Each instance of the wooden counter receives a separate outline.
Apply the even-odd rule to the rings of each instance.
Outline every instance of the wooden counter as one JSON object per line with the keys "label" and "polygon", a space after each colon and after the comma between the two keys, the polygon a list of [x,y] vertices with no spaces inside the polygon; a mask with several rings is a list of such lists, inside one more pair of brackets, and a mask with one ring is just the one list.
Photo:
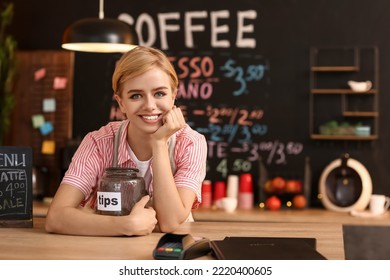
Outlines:
{"label": "wooden counter", "polygon": [[[101,237],[75,236],[55,234],[49,234],[44,231],[45,218],[34,217],[34,228],[0,228],[0,259],[41,259],[127,259],[145,260],[152,259],[152,252],[162,234],[158,233],[140,237]],[[341,224],[297,223],[267,223],[203,222],[184,223],[176,233],[189,233],[195,236],[205,237],[214,240],[219,240],[227,236],[290,237],[313,237],[317,239],[317,250],[329,259],[345,259],[342,228]],[[211,255],[205,258],[211,259]]]}
{"label": "wooden counter", "polygon": [[286,210],[272,211],[259,209],[247,210],[237,210],[231,213],[226,212],[222,210],[203,209],[201,208],[193,211],[193,216],[196,221],[213,221],[236,222],[271,222],[294,223],[337,223],[347,225],[367,225],[390,226],[390,216],[388,211],[383,215],[375,217],[355,217],[348,213],[330,211],[323,209]]}
{"label": "wooden counter", "polygon": [[[193,211],[193,216],[196,221],[213,221],[236,222],[279,222],[288,223],[292,222],[305,223],[337,223],[347,225],[360,225],[383,226],[390,226],[390,211],[388,211],[383,215],[369,218],[357,217],[353,216],[349,213],[343,212],[336,212],[324,209],[315,208],[300,210],[292,209],[288,210],[270,211],[257,208],[250,210],[237,210],[232,213],[228,213],[220,209],[216,210],[199,208]],[[33,215],[36,217],[45,217],[51,200],[49,199],[43,201],[33,201]]]}

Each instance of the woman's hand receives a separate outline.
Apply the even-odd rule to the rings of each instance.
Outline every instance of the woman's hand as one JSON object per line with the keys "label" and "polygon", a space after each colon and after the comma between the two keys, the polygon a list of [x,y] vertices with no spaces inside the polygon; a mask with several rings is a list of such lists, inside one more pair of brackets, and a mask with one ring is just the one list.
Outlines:
{"label": "woman's hand", "polygon": [[182,112],[180,108],[175,106],[172,109],[165,113],[163,117],[163,123],[161,127],[152,135],[155,140],[162,140],[167,141],[171,135],[172,135],[176,132],[184,127],[186,123]]}
{"label": "woman's hand", "polygon": [[127,220],[124,234],[127,235],[147,235],[151,233],[157,224],[156,213],[154,209],[150,207],[146,207],[150,199],[148,195],[141,198],[140,201],[135,204],[132,210],[128,216],[122,216]]}

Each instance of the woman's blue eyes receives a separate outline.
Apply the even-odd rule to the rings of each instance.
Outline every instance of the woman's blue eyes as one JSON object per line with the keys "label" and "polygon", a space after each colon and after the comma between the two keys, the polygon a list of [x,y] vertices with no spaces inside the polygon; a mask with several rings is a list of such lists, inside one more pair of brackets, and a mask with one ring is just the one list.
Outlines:
{"label": "woman's blue eyes", "polygon": [[160,96],[161,97],[166,95],[166,93],[164,92],[156,92],[155,94],[156,96]]}
{"label": "woman's blue eyes", "polygon": [[[131,96],[130,94],[130,99],[138,99],[142,98],[142,94],[132,94]],[[159,91],[159,92],[154,93],[154,96],[158,97],[162,97],[166,95],[166,93],[164,92]]]}
{"label": "woman's blue eyes", "polygon": [[137,99],[141,98],[141,95],[139,94],[134,94],[130,96],[130,99]]}

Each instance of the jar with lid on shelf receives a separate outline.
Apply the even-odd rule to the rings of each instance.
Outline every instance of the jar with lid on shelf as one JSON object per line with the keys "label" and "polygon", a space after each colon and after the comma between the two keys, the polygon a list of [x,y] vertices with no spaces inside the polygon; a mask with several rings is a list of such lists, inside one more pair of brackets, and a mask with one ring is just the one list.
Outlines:
{"label": "jar with lid on shelf", "polygon": [[148,194],[145,187],[145,180],[137,175],[139,171],[138,169],[130,168],[124,168],[112,167],[106,169],[98,188],[97,195],[97,206],[96,213],[104,215],[119,216],[128,215],[131,211],[134,205],[144,196]]}

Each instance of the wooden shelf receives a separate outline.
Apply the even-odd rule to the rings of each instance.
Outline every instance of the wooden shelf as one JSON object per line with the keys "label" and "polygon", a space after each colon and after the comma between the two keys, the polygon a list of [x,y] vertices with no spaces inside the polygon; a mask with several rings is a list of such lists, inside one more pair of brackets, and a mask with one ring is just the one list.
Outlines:
{"label": "wooden shelf", "polygon": [[370,140],[377,140],[379,136],[375,135],[364,136],[348,135],[329,135],[315,134],[311,134],[311,139],[320,140],[361,140],[365,141]]}
{"label": "wooden shelf", "polygon": [[[377,140],[379,137],[379,107],[378,102],[379,88],[379,50],[374,46],[369,47],[312,47],[310,50],[310,101],[309,116],[310,138],[321,140],[337,140],[368,141]],[[322,125],[328,121],[333,120],[337,120],[337,122],[349,122],[351,117],[371,129],[371,135],[365,136],[355,135],[353,131],[345,131],[346,134],[320,134]],[[368,80],[372,81],[373,88],[364,92],[356,92],[347,86],[349,80]],[[340,133],[345,132],[341,129]]]}
{"label": "wooden shelf", "polygon": [[312,68],[311,66],[311,71],[318,72],[355,72],[360,70],[359,67],[355,66],[313,66]]}
{"label": "wooden shelf", "polygon": [[345,111],[344,113],[343,111],[343,116],[354,117],[378,117],[379,115],[379,113],[374,111],[370,112],[366,112],[352,111]]}
{"label": "wooden shelf", "polygon": [[372,89],[368,91],[364,92],[357,92],[353,91],[350,89],[312,89],[311,92],[313,94],[363,94],[361,95],[376,94],[377,92],[377,90],[376,89]]}

